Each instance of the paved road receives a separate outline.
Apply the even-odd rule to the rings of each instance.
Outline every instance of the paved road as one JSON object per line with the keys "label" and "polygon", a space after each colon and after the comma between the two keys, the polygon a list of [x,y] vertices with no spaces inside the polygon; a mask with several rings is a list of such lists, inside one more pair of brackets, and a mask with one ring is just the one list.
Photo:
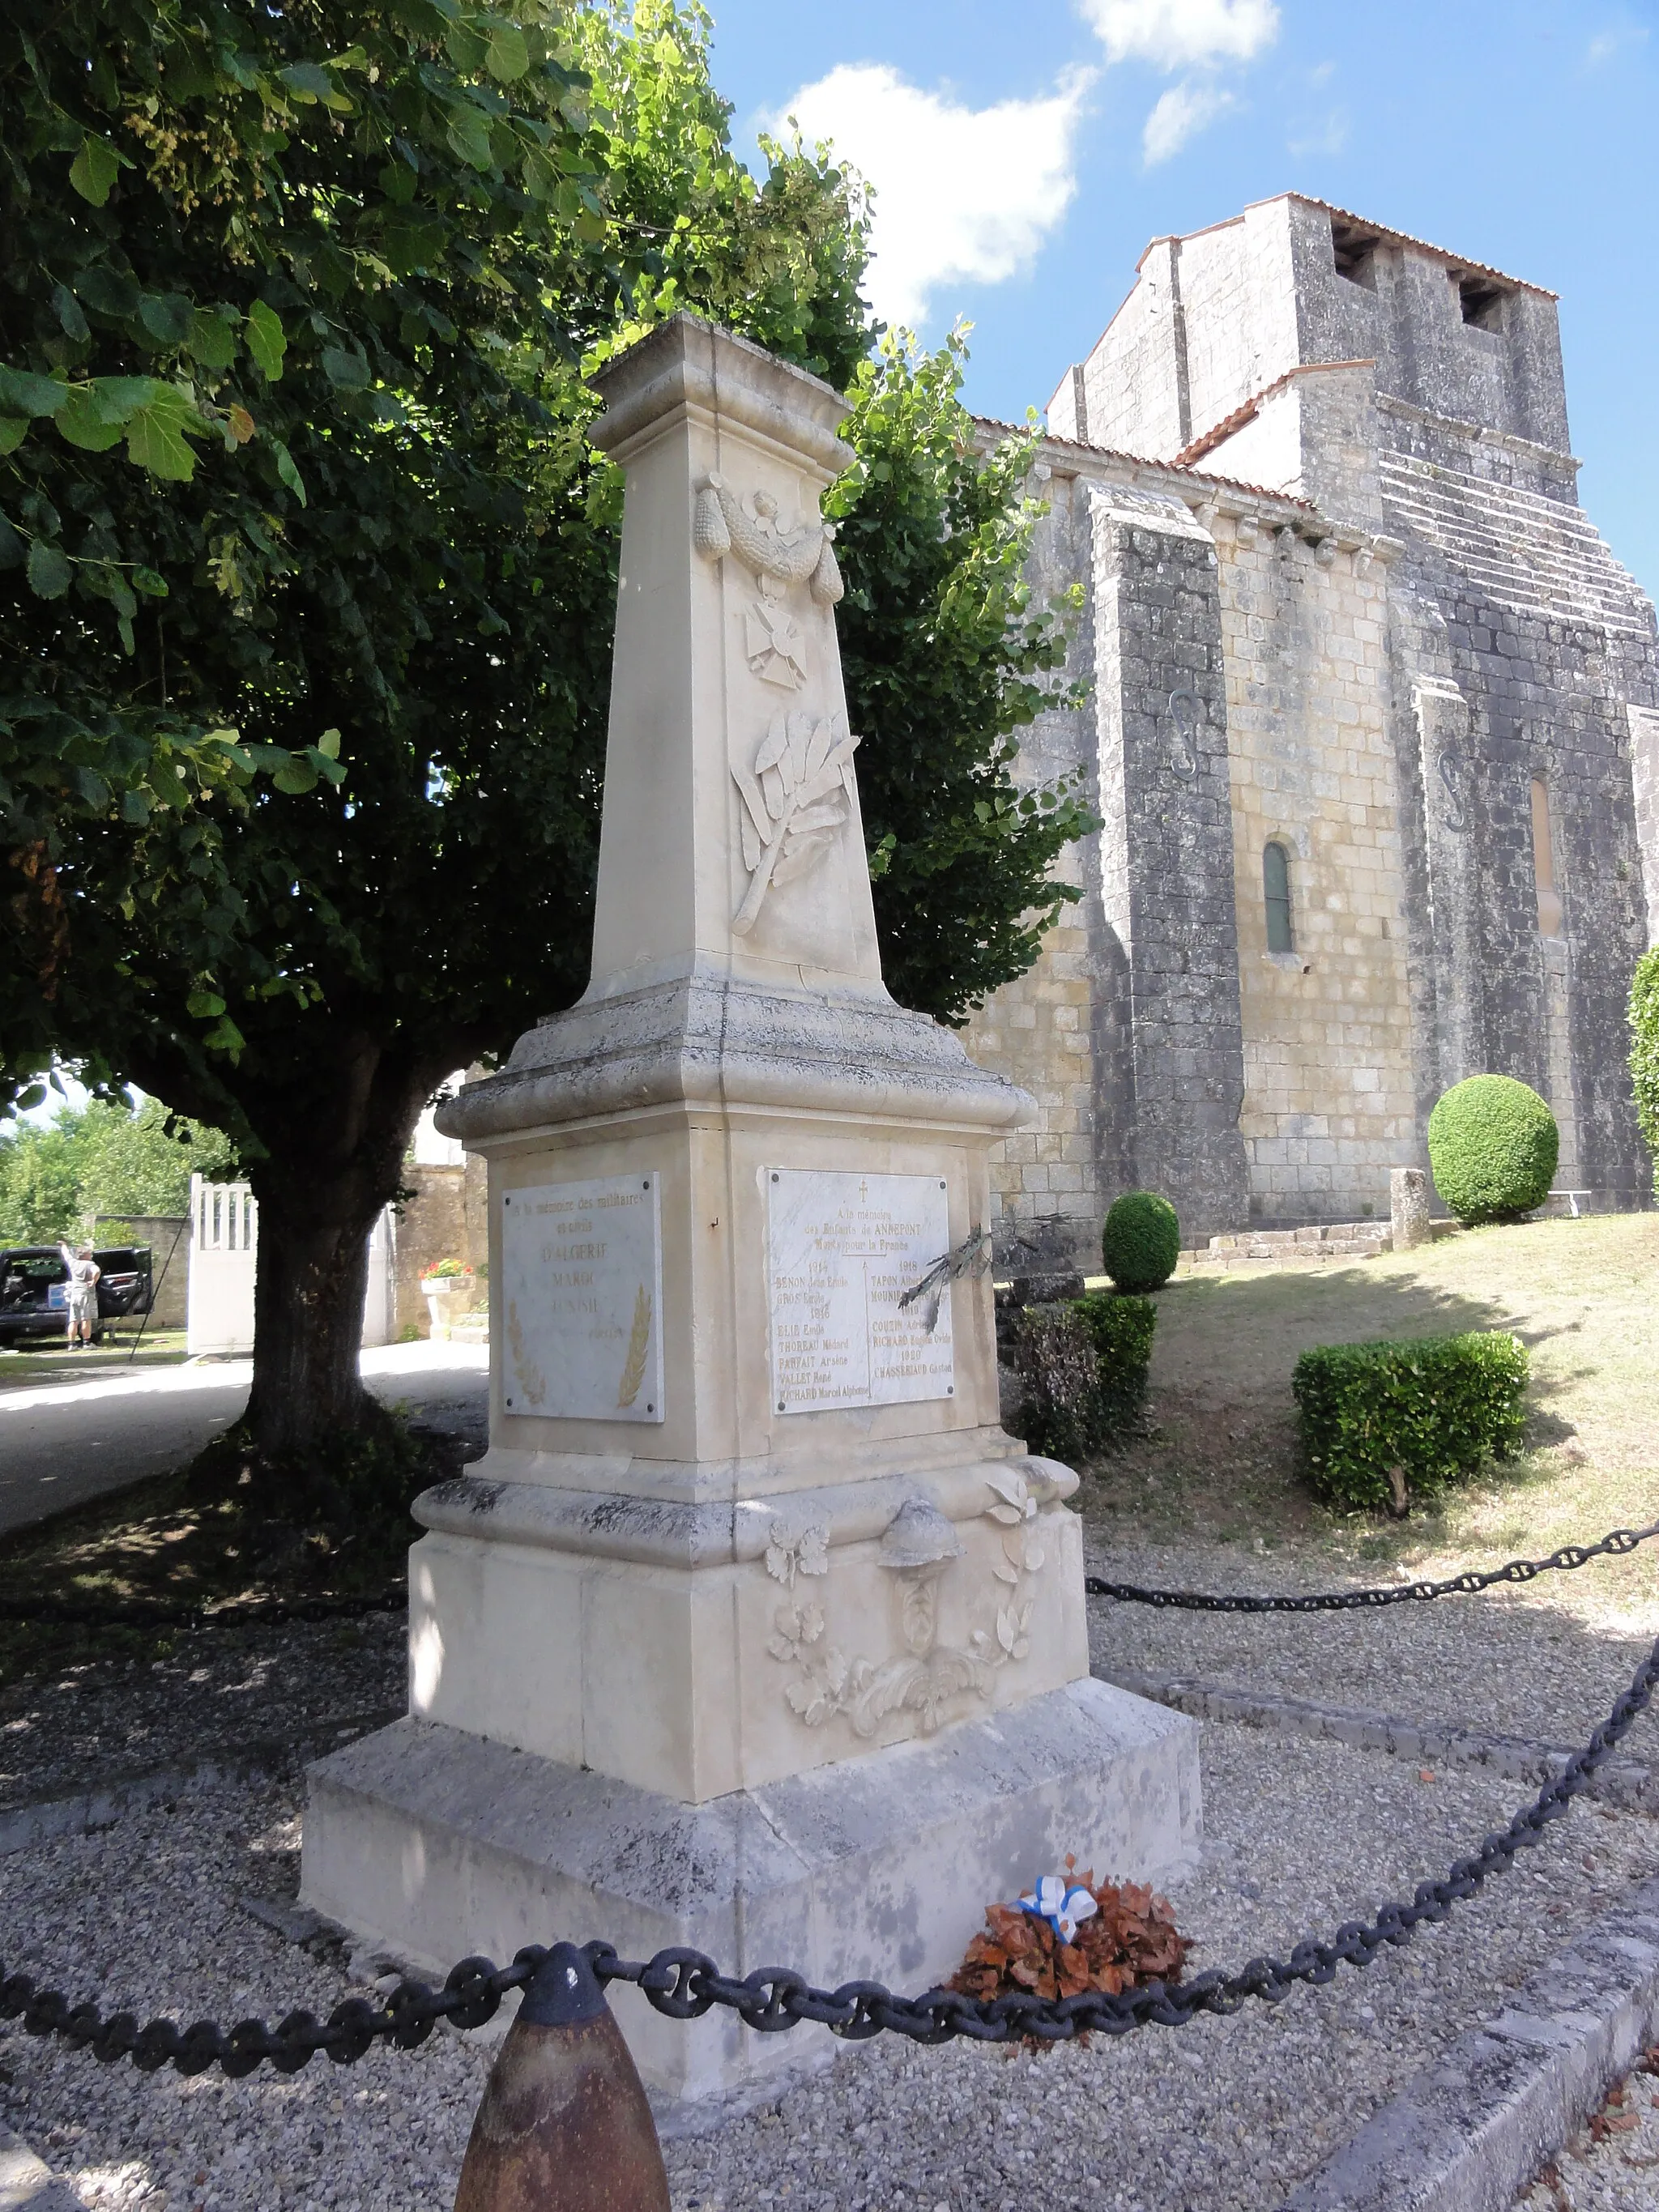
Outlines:
{"label": "paved road", "polygon": [[[252,1362],[242,1360],[28,1384],[0,1390],[0,1534],[185,1462],[240,1416],[252,1380]],[[487,1433],[488,1353],[482,1345],[421,1342],[366,1351],[361,1362],[364,1381],[385,1401],[407,1403],[424,1423],[469,1437],[481,1450]]]}

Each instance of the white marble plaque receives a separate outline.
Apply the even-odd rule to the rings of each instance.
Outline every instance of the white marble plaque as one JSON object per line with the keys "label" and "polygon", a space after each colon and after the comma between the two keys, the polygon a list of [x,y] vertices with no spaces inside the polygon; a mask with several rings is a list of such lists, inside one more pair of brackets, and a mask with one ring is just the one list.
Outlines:
{"label": "white marble plaque", "polygon": [[769,1215],[771,1361],[775,1408],[791,1413],[948,1397],[954,1394],[951,1298],[944,1297],[931,1335],[923,1325],[921,1302],[901,1312],[897,1300],[949,1249],[947,1191],[942,1179],[929,1176],[765,1170]]}
{"label": "white marble plaque", "polygon": [[664,1419],[660,1325],[661,1294],[659,1177],[641,1173],[514,1189],[503,1194],[501,1235],[504,1409],[514,1414],[628,1422],[659,1422]]}

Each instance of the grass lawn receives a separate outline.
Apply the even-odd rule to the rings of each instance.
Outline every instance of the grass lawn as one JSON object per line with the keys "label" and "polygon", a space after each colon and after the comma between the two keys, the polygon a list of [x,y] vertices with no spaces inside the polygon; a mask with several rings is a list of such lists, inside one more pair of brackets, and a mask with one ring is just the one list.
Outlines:
{"label": "grass lawn", "polygon": [[[1164,1544],[1182,1535],[1297,1557],[1314,1587],[1320,1566],[1451,1572],[1659,1520],[1659,1213],[1547,1221],[1462,1232],[1413,1253],[1287,1270],[1246,1264],[1226,1274],[1178,1277],[1159,1292],[1146,1434],[1090,1468],[1077,1502],[1101,1536],[1135,1534]],[[1527,1344],[1532,1361],[1528,1443],[1523,1455],[1401,1522],[1322,1508],[1297,1476],[1291,1374],[1298,1353],[1310,1346],[1510,1328]],[[1659,1539],[1608,1574],[1552,1577],[1553,1599],[1582,1613],[1650,1607],[1659,1595]]]}

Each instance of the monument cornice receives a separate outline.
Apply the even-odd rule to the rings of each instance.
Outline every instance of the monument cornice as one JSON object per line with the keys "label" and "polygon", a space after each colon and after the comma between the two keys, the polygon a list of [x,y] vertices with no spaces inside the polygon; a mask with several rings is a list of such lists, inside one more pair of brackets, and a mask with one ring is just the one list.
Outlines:
{"label": "monument cornice", "polygon": [[1036,1111],[1027,1093],[971,1060],[956,1032],[883,996],[860,993],[785,993],[724,975],[699,973],[632,992],[592,997],[521,1036],[503,1072],[471,1085],[439,1109],[438,1127],[473,1147],[535,1129],[663,1105],[819,1111],[1003,1131],[1023,1125]]}
{"label": "monument cornice", "polygon": [[836,433],[851,410],[850,403],[821,379],[773,356],[747,339],[681,310],[594,374],[588,380],[605,402],[605,412],[589,434],[594,444],[620,463],[631,456],[643,441],[684,415],[740,425],[778,447],[798,465],[803,459],[819,465],[827,481],[852,465],[856,455]]}
{"label": "monument cornice", "polygon": [[985,1512],[988,1478],[1012,1471],[1022,1475],[1040,1507],[1058,1503],[1075,1493],[1079,1478],[1060,1462],[1021,1452],[1011,1443],[1008,1456],[889,1474],[866,1480],[723,1500],[687,1501],[577,1489],[541,1482],[490,1479],[488,1460],[421,1494],[410,1510],[428,1529],[686,1571],[763,1559],[769,1547],[814,1528],[830,1548],[880,1539],[906,1503],[920,1495],[952,1522],[973,1521]]}

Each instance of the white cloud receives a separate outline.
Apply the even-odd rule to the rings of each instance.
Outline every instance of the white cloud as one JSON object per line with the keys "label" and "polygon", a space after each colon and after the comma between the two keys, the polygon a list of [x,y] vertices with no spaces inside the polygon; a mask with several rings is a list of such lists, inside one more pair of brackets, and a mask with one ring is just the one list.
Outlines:
{"label": "white cloud", "polygon": [[1027,266],[1068,206],[1075,190],[1073,139],[1091,72],[1070,72],[1048,95],[974,110],[908,82],[886,64],[843,64],[800,91],[786,106],[808,142],[827,139],[873,188],[872,258],[867,283],[877,312],[890,323],[913,325],[922,319],[935,293],[951,282],[1001,282]]}
{"label": "white cloud", "polygon": [[1279,28],[1279,10],[1273,0],[1080,0],[1081,11],[1104,44],[1109,60],[1142,59],[1170,72],[1193,65],[1248,61],[1273,41]]}
{"label": "white cloud", "polygon": [[1236,105],[1233,94],[1212,86],[1188,80],[1171,88],[1162,95],[1146,118],[1143,131],[1142,146],[1144,164],[1148,169],[1172,157],[1194,136],[1220,114]]}
{"label": "white cloud", "polygon": [[1590,69],[1598,68],[1628,48],[1644,43],[1649,36],[1648,28],[1626,21],[1618,23],[1591,39],[1584,54],[1584,65]]}
{"label": "white cloud", "polygon": [[1350,125],[1347,110],[1340,107],[1332,109],[1322,119],[1304,128],[1286,141],[1287,150],[1295,157],[1303,158],[1316,155],[1334,156],[1343,151],[1348,142]]}

